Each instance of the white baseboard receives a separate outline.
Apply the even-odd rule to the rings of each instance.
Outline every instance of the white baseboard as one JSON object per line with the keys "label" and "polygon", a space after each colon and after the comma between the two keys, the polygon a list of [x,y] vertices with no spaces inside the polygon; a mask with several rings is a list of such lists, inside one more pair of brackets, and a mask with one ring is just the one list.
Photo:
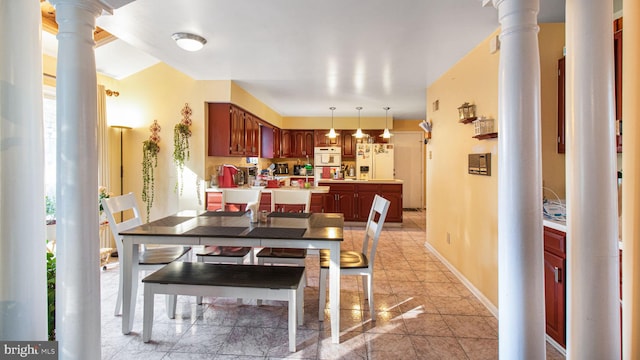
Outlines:
{"label": "white baseboard", "polygon": [[498,318],[498,310],[496,306],[491,303],[482,293],[452,265],[432,246],[427,242],[425,242],[425,247],[435,255],[469,290],[488,310],[494,317]]}

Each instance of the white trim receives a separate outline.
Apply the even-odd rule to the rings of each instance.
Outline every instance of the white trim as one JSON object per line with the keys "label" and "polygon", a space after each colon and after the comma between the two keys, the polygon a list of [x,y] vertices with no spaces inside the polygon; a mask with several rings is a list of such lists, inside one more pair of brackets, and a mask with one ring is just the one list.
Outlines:
{"label": "white trim", "polygon": [[425,241],[425,247],[433,253],[469,290],[491,313],[498,320],[498,308],[487,298],[465,277],[438,252],[432,245]]}
{"label": "white trim", "polygon": [[559,352],[564,356],[566,357],[566,349],[564,348],[559,344],[552,338],[548,335],[546,334],[545,336],[548,343]]}

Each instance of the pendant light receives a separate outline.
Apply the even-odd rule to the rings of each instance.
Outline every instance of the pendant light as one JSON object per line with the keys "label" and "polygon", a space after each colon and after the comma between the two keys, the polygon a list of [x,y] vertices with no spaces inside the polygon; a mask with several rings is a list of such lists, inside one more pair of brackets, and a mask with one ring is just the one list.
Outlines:
{"label": "pendant light", "polygon": [[332,123],[331,128],[328,134],[325,135],[331,139],[335,139],[337,136],[334,126],[334,110],[337,108],[333,107],[328,108],[330,109],[332,113],[331,117]]}
{"label": "pendant light", "polygon": [[358,111],[358,128],[355,134],[353,135],[358,139],[364,138],[363,137],[364,135],[360,126],[360,111],[364,108],[360,107],[356,107],[356,108]]}
{"label": "pendant light", "polygon": [[387,120],[388,116],[388,112],[390,109],[390,107],[383,107],[383,108],[385,111],[385,128],[383,134],[380,135],[380,137],[387,139],[391,137],[394,134],[391,134],[388,128],[388,124]]}

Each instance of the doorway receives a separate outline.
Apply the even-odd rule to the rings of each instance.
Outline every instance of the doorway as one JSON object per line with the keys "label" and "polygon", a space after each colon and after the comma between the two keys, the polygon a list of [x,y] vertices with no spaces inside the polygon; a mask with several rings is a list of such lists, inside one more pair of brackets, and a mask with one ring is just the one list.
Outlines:
{"label": "doorway", "polygon": [[394,132],[392,139],[394,146],[395,179],[403,180],[403,208],[410,209],[421,209],[425,208],[424,200],[424,153],[425,149],[424,144],[424,132],[419,132],[407,131],[401,132]]}

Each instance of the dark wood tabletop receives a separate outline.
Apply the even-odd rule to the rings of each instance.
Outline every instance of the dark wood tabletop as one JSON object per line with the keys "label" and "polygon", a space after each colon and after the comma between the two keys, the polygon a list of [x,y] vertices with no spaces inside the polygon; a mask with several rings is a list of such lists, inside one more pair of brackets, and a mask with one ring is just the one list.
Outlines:
{"label": "dark wood tabletop", "polygon": [[262,238],[343,241],[344,217],[342,213],[313,213],[307,219],[293,214],[289,217],[281,214],[267,218],[267,222],[252,223],[248,213],[240,216],[236,213],[226,213],[221,216],[211,216],[210,212],[184,211],[119,233],[123,235],[148,236],[222,237],[227,238]]}

